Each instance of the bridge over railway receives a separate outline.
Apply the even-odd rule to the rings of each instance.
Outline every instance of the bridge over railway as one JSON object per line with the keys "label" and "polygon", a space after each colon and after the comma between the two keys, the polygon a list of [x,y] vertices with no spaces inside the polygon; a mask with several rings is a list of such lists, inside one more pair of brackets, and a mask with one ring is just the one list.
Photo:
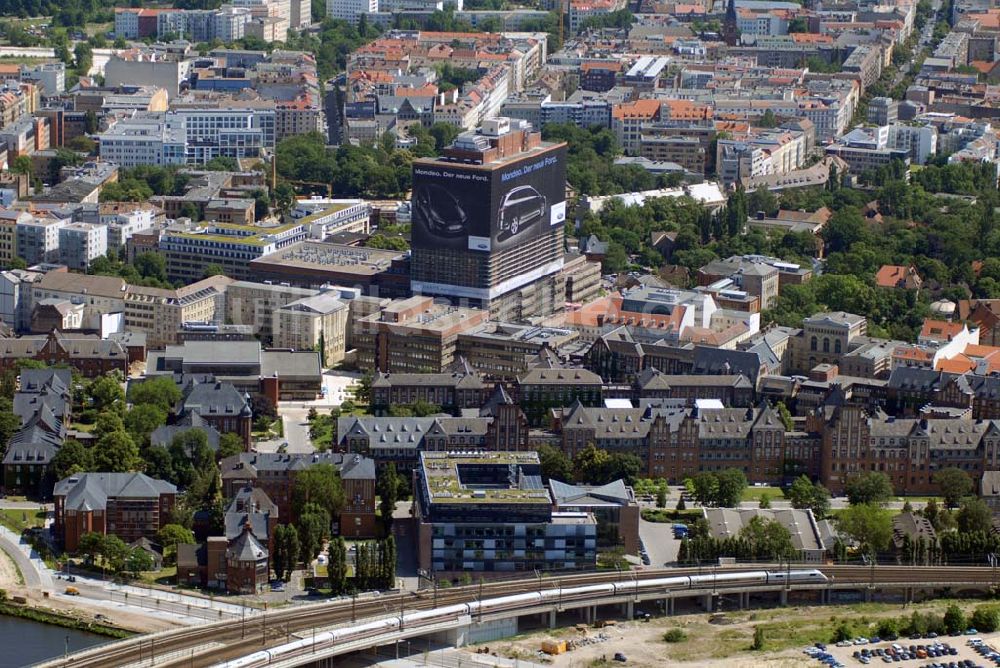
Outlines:
{"label": "bridge over railway", "polygon": [[630,616],[638,603],[654,600],[669,615],[678,599],[697,599],[710,611],[717,595],[737,600],[740,607],[749,607],[752,597],[785,603],[789,594],[827,603],[836,592],[855,591],[869,598],[874,591],[897,591],[909,601],[919,591],[988,589],[998,583],[997,569],[981,567],[821,566],[785,565],[658,569],[542,576],[441,590],[339,599],[269,611],[245,622],[229,621],[158,633],[100,646],[39,665],[48,668],[130,668],[180,666],[200,667],[301,666],[328,658],[416,637],[429,636],[460,645],[488,626],[531,616],[555,626],[558,613],[576,610],[586,622],[596,620],[598,606],[619,605],[622,613]]}

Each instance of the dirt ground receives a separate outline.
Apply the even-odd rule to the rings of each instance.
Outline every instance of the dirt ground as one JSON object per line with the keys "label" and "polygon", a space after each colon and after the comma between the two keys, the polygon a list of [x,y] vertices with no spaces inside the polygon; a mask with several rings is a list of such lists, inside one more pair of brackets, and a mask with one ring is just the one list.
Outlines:
{"label": "dirt ground", "polygon": [[176,619],[167,615],[138,614],[130,610],[116,607],[89,605],[86,599],[70,601],[60,598],[50,598],[43,601],[32,601],[39,607],[46,608],[63,614],[90,621],[99,621],[104,624],[132,631],[145,633],[172,629],[185,626]]}
{"label": "dirt ground", "polygon": [[6,589],[10,592],[23,587],[22,578],[18,571],[17,567],[11,558],[4,552],[0,549],[0,588]]}
{"label": "dirt ground", "polygon": [[[938,600],[904,607],[900,604],[879,603],[773,608],[726,613],[722,620],[703,613],[684,614],[671,617],[654,617],[649,621],[620,621],[600,629],[579,625],[547,631],[542,630],[466,648],[470,653],[488,644],[491,653],[513,659],[527,660],[560,668],[602,668],[616,666],[643,668],[658,668],[665,665],[681,665],[687,668],[788,668],[820,664],[804,656],[801,649],[816,642],[828,642],[840,620],[875,624],[880,618],[907,616],[914,610],[942,612],[951,603],[956,602],[968,613],[984,601],[960,600]],[[564,654],[551,657],[538,653],[543,640],[578,641],[575,648]],[[751,651],[754,633],[759,626],[765,635],[764,651]],[[665,631],[680,628],[686,637],[681,642],[667,643],[663,638]],[[966,637],[946,638],[954,647],[965,646]],[[979,634],[984,639],[992,638],[994,647],[1000,646],[1000,634]],[[624,664],[612,660],[618,651],[626,656],[628,662]],[[928,662],[910,662],[912,668]],[[852,660],[846,664],[862,665]]]}

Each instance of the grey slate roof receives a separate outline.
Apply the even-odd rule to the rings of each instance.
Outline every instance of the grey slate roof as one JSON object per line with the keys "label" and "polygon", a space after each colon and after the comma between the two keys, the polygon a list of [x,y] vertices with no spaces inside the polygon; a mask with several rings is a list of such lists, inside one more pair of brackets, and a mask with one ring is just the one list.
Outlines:
{"label": "grey slate roof", "polygon": [[253,535],[262,541],[268,541],[268,514],[259,512],[226,512],[224,516],[225,526],[225,535],[227,539],[231,541],[237,538],[243,533],[245,527],[249,522]]}
{"label": "grey slate roof", "polygon": [[423,438],[429,435],[440,436],[462,435],[468,437],[485,437],[491,418],[479,417],[353,417],[339,418],[337,442],[342,444],[352,435],[365,437],[372,447],[382,447],[405,448],[423,450]]}
{"label": "grey slate roof", "polygon": [[520,385],[579,385],[583,384],[599,386],[603,384],[602,378],[594,372],[580,368],[548,368],[540,366],[529,370],[517,380]]}
{"label": "grey slate roof", "polygon": [[65,509],[82,511],[106,508],[108,498],[122,498],[145,499],[159,498],[161,494],[176,494],[177,488],[172,484],[162,480],[152,478],[142,473],[81,473],[64,479],[55,484],[53,496],[65,496]]}
{"label": "grey slate roof", "polygon": [[245,395],[240,393],[232,384],[217,381],[213,383],[192,383],[186,388],[182,402],[182,413],[196,412],[204,416],[251,416],[249,403]]}
{"label": "grey slate roof", "polygon": [[243,479],[247,477],[255,478],[258,471],[280,471],[303,470],[320,463],[331,464],[339,470],[342,479],[375,479],[375,465],[373,460],[362,455],[327,452],[317,453],[241,453],[224,459],[219,463],[223,479]]}
{"label": "grey slate roof", "polygon": [[709,525],[710,534],[714,537],[721,539],[732,536],[738,536],[743,527],[756,515],[768,520],[777,521],[790,532],[793,545],[798,551],[821,551],[825,550],[822,536],[810,510],[788,509],[776,510],[756,509],[703,508],[703,513]]}
{"label": "grey slate roof", "polygon": [[[765,362],[771,363],[766,359],[767,351],[757,349],[745,351],[731,350],[701,346],[696,346],[694,353],[694,362],[692,371],[696,374],[722,375],[741,374],[750,379],[751,383],[755,384],[762,371]],[[766,350],[771,349],[762,343]]]}
{"label": "grey slate roof", "polygon": [[254,535],[249,531],[244,530],[240,534],[229,546],[226,552],[226,556],[227,560],[235,560],[243,562],[256,562],[268,558],[268,551]]}
{"label": "grey slate roof", "polygon": [[150,435],[150,445],[168,448],[176,437],[192,429],[196,429],[205,432],[209,448],[214,452],[218,450],[220,437],[219,432],[204,420],[200,414],[195,411],[182,417],[178,423],[171,425],[162,425],[156,428]]}
{"label": "grey slate roof", "polygon": [[909,536],[910,540],[914,542],[921,537],[932,543],[936,541],[936,533],[931,523],[928,519],[911,512],[905,512],[894,516],[892,521],[893,531],[892,541],[896,548],[902,548],[904,544],[904,536]]}
{"label": "grey slate roof", "polygon": [[548,484],[554,501],[557,505],[590,506],[627,505],[634,501],[624,481],[620,479],[601,486],[574,485],[551,479]]}

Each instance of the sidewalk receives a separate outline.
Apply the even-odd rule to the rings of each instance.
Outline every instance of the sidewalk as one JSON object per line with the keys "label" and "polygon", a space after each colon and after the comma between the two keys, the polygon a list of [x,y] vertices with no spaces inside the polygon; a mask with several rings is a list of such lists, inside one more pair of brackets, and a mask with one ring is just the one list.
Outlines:
{"label": "sidewalk", "polygon": [[53,591],[52,573],[45,564],[25,541],[17,534],[5,527],[0,526],[0,548],[13,559],[21,573],[26,587],[41,591]]}
{"label": "sidewalk", "polygon": [[[234,618],[250,617],[262,611],[238,603],[219,600],[130,584],[120,584],[83,575],[75,575],[79,583],[108,592],[112,599],[118,594],[122,601],[127,601],[131,604],[143,607],[179,610],[183,609],[190,616],[190,611],[197,612],[198,619],[212,619],[225,617]],[[210,611],[218,613],[214,615],[204,614]]]}

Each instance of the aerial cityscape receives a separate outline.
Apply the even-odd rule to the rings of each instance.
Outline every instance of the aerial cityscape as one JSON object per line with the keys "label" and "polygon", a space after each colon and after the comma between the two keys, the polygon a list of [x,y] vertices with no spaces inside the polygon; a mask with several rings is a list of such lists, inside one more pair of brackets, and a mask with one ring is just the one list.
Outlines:
{"label": "aerial cityscape", "polygon": [[989,0],[181,0],[0,0],[0,668],[504,667],[816,667],[986,668],[1000,663],[1000,2]]}

